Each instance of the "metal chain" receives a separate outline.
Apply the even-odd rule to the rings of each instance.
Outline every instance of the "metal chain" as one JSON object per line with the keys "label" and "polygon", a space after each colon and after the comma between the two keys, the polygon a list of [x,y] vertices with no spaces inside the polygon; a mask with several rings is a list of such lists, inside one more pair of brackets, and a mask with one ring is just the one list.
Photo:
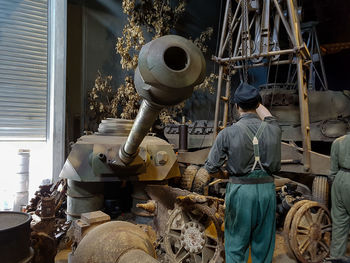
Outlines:
{"label": "metal chain", "polygon": [[248,58],[247,60],[248,54],[248,43],[249,39],[248,35],[249,35],[248,15],[248,5],[247,1],[249,0],[243,0],[241,1],[242,5],[242,57],[246,57],[245,58],[243,62],[243,79],[246,84],[248,81]]}

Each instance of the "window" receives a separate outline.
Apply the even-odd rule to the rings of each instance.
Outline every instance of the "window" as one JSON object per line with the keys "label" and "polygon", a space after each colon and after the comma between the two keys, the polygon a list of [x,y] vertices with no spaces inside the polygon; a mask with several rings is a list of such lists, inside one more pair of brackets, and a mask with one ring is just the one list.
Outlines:
{"label": "window", "polygon": [[0,0],[0,140],[47,140],[48,94],[48,0]]}
{"label": "window", "polygon": [[66,44],[66,15],[67,0],[0,0],[0,164],[2,168],[0,175],[2,182],[11,183],[12,177],[16,170],[14,166],[18,149],[30,149],[29,175],[30,193],[34,193],[42,179],[47,178],[57,180],[64,162],[64,126],[65,122]]}

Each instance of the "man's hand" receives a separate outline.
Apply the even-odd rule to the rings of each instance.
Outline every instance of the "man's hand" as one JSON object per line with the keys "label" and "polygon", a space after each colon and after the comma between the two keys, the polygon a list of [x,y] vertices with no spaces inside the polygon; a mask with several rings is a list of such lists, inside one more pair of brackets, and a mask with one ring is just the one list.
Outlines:
{"label": "man's hand", "polygon": [[265,117],[271,117],[272,115],[268,109],[263,105],[260,103],[257,109],[256,110],[256,111],[258,115],[261,120],[264,120]]}

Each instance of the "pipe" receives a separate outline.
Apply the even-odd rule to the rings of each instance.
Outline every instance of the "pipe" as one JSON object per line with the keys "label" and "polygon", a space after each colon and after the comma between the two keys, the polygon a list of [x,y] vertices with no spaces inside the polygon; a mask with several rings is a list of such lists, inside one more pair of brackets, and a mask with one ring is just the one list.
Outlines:
{"label": "pipe", "polygon": [[130,163],[134,159],[138,152],[137,150],[143,139],[147,134],[150,128],[150,124],[152,125],[157,118],[162,108],[162,107],[150,103],[146,100],[143,100],[140,107],[139,112],[134,122],[134,124],[130,133],[124,146],[120,148],[121,152],[122,158],[121,158],[124,163]]}
{"label": "pipe", "polygon": [[179,152],[187,152],[188,150],[188,125],[184,123],[180,125],[179,126],[179,148]]}
{"label": "pipe", "polygon": [[153,124],[163,107],[175,105],[187,98],[191,96],[194,87],[204,81],[206,69],[204,56],[198,48],[190,41],[182,37],[174,35],[167,35],[154,40],[143,46],[139,55],[138,66],[135,72],[134,80],[136,89],[139,94],[143,99],[141,106],[131,131],[125,144],[120,148],[118,156],[121,162],[126,165],[132,162],[137,155],[139,146]]}
{"label": "pipe", "polygon": [[295,50],[293,49],[285,49],[287,50],[270,51],[266,53],[254,54],[250,56],[247,57],[243,56],[234,57],[226,58],[221,58],[213,56],[212,59],[213,60],[219,63],[226,63],[240,61],[246,59],[251,59],[263,57],[267,57],[279,55],[291,54],[295,53]]}

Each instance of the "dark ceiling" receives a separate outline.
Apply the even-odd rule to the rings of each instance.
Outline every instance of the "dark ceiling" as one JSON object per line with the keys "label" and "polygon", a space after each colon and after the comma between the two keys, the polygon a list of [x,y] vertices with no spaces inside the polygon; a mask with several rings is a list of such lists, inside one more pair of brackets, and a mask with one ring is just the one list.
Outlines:
{"label": "dark ceiling", "polygon": [[319,39],[321,44],[325,44],[343,42],[350,42],[350,1],[346,0],[302,0],[303,10],[303,21],[316,21],[320,22],[317,28]]}
{"label": "dark ceiling", "polygon": [[[346,42],[350,42],[350,0],[298,0],[302,3],[303,17],[303,22],[314,21],[318,21],[317,30],[319,41],[321,45],[326,44],[330,44]],[[176,33],[188,37],[195,38],[199,36],[200,32],[204,31],[207,27],[212,26],[214,30],[213,38],[209,43],[210,54],[216,54],[217,40],[219,30],[218,26],[222,13],[221,11],[226,0],[188,0],[185,15],[179,22]],[[348,79],[348,62],[350,59],[350,49],[346,49],[337,53],[324,56],[325,67],[330,89],[349,89],[350,85],[347,85]],[[107,13],[109,12],[106,2],[120,4],[123,0],[69,0],[69,4],[76,4],[88,6],[89,8],[98,9]],[[170,0],[176,2],[176,0]]]}

